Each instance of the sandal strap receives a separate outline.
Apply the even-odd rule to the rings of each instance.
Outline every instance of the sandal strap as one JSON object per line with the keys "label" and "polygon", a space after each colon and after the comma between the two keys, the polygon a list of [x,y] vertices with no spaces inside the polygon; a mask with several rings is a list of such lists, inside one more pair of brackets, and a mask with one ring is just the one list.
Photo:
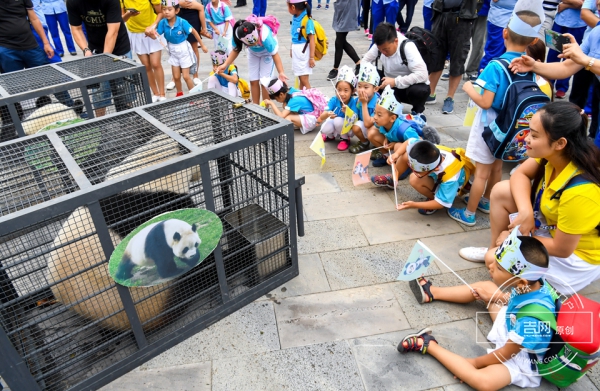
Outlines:
{"label": "sandal strap", "polygon": [[407,345],[406,350],[407,351],[420,351],[421,349],[422,348],[418,346],[418,341],[419,337],[414,336],[410,336],[412,337],[409,337],[402,342],[406,342]]}
{"label": "sandal strap", "polygon": [[428,333],[424,334],[423,334],[420,336],[423,340],[423,344],[420,350],[423,353],[421,354],[426,354],[429,343],[432,341],[437,343],[437,340],[430,334],[426,334]]}
{"label": "sandal strap", "polygon": [[[434,297],[431,292],[430,289],[432,285],[431,281],[428,280],[423,277],[419,277],[418,279],[417,277],[417,281],[421,286],[421,287],[428,297],[428,303],[434,301]],[[425,284],[420,284],[421,280],[427,281],[426,282]]]}

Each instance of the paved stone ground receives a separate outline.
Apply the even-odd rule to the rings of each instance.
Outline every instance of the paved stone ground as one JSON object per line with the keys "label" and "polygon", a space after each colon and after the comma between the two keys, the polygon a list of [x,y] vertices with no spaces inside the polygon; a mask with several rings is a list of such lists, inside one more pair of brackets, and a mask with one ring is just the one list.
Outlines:
{"label": "paved stone ground", "polygon": [[[413,390],[460,391],[470,389],[458,381],[433,358],[416,354],[400,355],[395,349],[403,334],[431,325],[440,344],[460,354],[471,357],[485,353],[485,337],[492,326],[488,316],[476,316],[476,311],[485,311],[481,304],[459,305],[438,302],[422,306],[417,303],[405,282],[395,281],[416,239],[421,239],[469,282],[490,278],[482,265],[461,260],[457,250],[466,245],[487,246],[489,238],[489,216],[478,214],[477,225],[469,229],[455,222],[442,212],[426,217],[412,210],[397,213],[394,209],[394,192],[367,185],[353,187],[350,176],[354,155],[338,152],[331,143],[327,145],[327,162],[321,170],[320,160],[308,147],[315,134],[295,134],[296,173],[307,177],[303,191],[307,234],[299,240],[300,276],[143,365],[101,390],[299,390]],[[467,98],[460,89],[456,96],[455,114],[441,115],[441,104],[448,83],[442,81],[438,87],[438,104],[426,108],[428,122],[439,129],[444,145],[465,147],[469,129],[462,127]],[[310,82],[331,97],[335,92],[326,78],[333,61],[334,34],[331,28],[333,10],[320,10],[313,13],[327,30],[331,53],[317,65]],[[286,74],[291,77],[289,27],[290,17],[284,0],[269,3],[269,13],[277,15],[282,25],[279,41]],[[436,262],[427,272],[437,284],[444,286],[461,283],[444,266]],[[600,387],[600,367],[568,389],[573,390],[591,390]],[[349,39],[361,56],[370,45],[360,30],[349,34]],[[399,200],[416,199],[418,194],[404,181],[398,188]],[[582,292],[589,297],[600,301],[600,282]],[[210,61],[207,54],[200,61],[202,79],[208,74]],[[243,54],[237,63],[242,75],[247,75],[247,61]],[[236,17],[248,15],[251,6],[233,10]],[[419,4],[413,24],[422,25],[421,4]],[[171,75],[165,52],[163,61],[166,73]],[[541,389],[554,390],[558,389],[544,381]],[[385,173],[388,169],[371,169],[370,173]],[[353,65],[347,56],[341,64]]]}

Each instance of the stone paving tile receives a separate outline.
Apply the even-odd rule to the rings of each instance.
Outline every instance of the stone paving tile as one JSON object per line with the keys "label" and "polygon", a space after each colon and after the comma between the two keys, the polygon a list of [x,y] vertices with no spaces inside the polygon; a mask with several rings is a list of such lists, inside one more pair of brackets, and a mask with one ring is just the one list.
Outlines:
{"label": "stone paving tile", "polygon": [[[452,321],[476,317],[476,312],[481,311],[485,311],[485,303],[481,302],[476,302],[468,304],[461,304],[436,301],[432,303],[422,304],[418,303],[409,287],[409,283],[404,281],[399,281],[392,284],[390,284],[412,328],[418,329]],[[458,274],[469,283],[485,280],[489,280],[489,275],[484,266],[480,268],[462,271]],[[451,286],[463,284],[451,273],[445,273],[443,274],[433,275],[429,278],[435,286]],[[477,326],[485,326],[489,317],[485,316],[481,316],[481,323]],[[485,335],[490,331],[485,329]]]}
{"label": "stone paving tile", "polygon": [[304,208],[309,221],[358,216],[386,211],[395,211],[395,207],[384,193],[376,191],[380,189],[368,189],[351,192],[323,194],[303,197]]}
{"label": "stone paving tile", "polygon": [[578,293],[581,294],[591,297],[590,295],[592,294],[599,293],[600,291],[600,280],[597,280],[589,285]]}
{"label": "stone paving tile", "polygon": [[[355,355],[362,378],[368,391],[405,390],[422,390],[458,382],[449,371],[444,368],[434,357],[417,353],[400,354],[397,350],[397,346],[403,337],[411,332],[416,332],[417,328],[403,331],[354,339],[349,341]],[[441,346],[466,357],[478,356],[486,353],[485,349],[473,342],[476,330],[473,320],[469,319],[444,324],[433,327],[433,334]]]}
{"label": "stone paving tile", "polygon": [[394,295],[388,284],[372,286],[282,299],[281,304],[275,306],[280,340],[282,348],[301,346],[400,330],[410,327]]}
{"label": "stone paving tile", "polygon": [[306,182],[302,187],[302,192],[303,196],[309,196],[319,194],[334,193],[342,191],[334,178],[332,173],[328,172],[322,172],[324,173],[305,175]]}
{"label": "stone paving tile", "polygon": [[214,359],[235,356],[242,354],[262,353],[280,348],[272,302],[261,301],[252,303],[198,333],[158,356],[142,365],[144,369],[164,367],[193,363],[197,363]]}
{"label": "stone paving tile", "polygon": [[396,213],[383,213],[361,216],[358,221],[370,245],[405,240],[423,238],[433,236],[443,235],[460,232],[465,233],[458,223],[448,218],[441,213],[437,213],[429,216],[425,216],[418,213],[416,209],[409,209],[411,210],[400,211]]}
{"label": "stone paving tile", "polygon": [[[332,290],[344,289],[396,281],[396,279],[402,270],[405,261],[408,257],[416,241],[410,240],[395,243],[391,243],[347,250],[329,252],[321,254],[322,263]],[[427,275],[440,274],[440,269],[435,265],[431,265],[427,271]]]}
{"label": "stone paving tile", "polygon": [[305,237],[298,237],[298,250],[299,254],[315,253],[317,252],[322,253],[337,250],[366,246],[369,244],[358,220],[363,218],[350,217],[346,218],[310,221],[305,222]]}
{"label": "stone paving tile", "polygon": [[464,128],[461,123],[461,126],[446,126],[442,128],[444,132],[452,137],[456,140],[463,141],[465,142],[468,141],[468,137],[470,132],[469,128],[465,127]]}
{"label": "stone paving tile", "polygon": [[276,304],[280,304],[278,300],[284,298],[322,292],[331,291],[320,259],[319,254],[306,254],[304,255],[299,255],[299,268],[300,274],[296,277],[273,290],[262,298],[271,300]]}
{"label": "stone paving tile", "polygon": [[586,376],[590,379],[597,389],[600,389],[600,368],[597,364],[589,370]]}
{"label": "stone paving tile", "polygon": [[[423,243],[444,262],[455,271],[482,267],[483,263],[468,262],[459,256],[458,252],[461,248],[471,246],[487,246],[490,236],[490,230],[480,230],[478,231],[459,233],[433,237],[422,239]],[[450,272],[440,261],[434,260],[443,273]]]}
{"label": "stone paving tile", "polygon": [[354,160],[343,154],[326,155],[326,164],[321,168],[321,160],[317,155],[313,153],[313,156],[302,156],[295,159],[296,175],[306,175],[326,172],[343,171],[349,174],[352,169]]}
{"label": "stone paving tile", "polygon": [[260,391],[331,391],[348,390],[354,391],[365,390],[351,349],[346,341],[337,341],[307,346],[287,349],[256,355],[249,355],[226,359],[217,360],[213,361],[212,382],[212,391],[262,390]]}
{"label": "stone paving tile", "polygon": [[169,390],[188,391],[211,391],[211,362],[205,362],[197,364],[181,365],[173,367],[136,371],[132,371],[100,389],[100,391],[137,391],[142,389],[149,391]]}

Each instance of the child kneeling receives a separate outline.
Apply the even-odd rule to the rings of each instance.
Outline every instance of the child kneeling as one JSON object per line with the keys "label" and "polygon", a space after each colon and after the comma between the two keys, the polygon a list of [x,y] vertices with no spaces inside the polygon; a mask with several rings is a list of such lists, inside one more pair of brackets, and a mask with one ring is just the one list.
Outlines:
{"label": "child kneeling", "polygon": [[217,50],[210,53],[213,66],[213,70],[208,79],[208,89],[217,89],[225,92],[234,97],[238,97],[238,83],[239,79],[236,65],[230,65],[227,70],[218,72],[218,67],[224,63],[227,59],[227,54],[221,50]]}
{"label": "child kneeling", "polygon": [[[556,293],[543,278],[548,269],[549,258],[546,249],[540,241],[532,237],[514,235],[509,236],[500,248],[496,250],[496,260],[489,269],[493,282],[485,281],[472,284],[473,291],[466,285],[450,287],[435,287],[423,277],[410,282],[410,286],[418,301],[424,303],[440,300],[458,303],[468,303],[479,299],[487,302],[493,326],[487,338],[496,345],[496,349],[488,349],[488,354],[474,358],[465,358],[440,346],[431,334],[431,328],[426,328],[414,334],[406,336],[398,346],[399,352],[418,351],[428,353],[434,357],[459,379],[476,389],[499,389],[511,384],[521,387],[536,387],[540,385],[541,377],[530,357],[535,355],[536,362],[541,362],[552,338],[552,331],[546,323],[526,314],[530,305],[542,306],[554,313]],[[511,288],[510,292],[502,292],[500,288]]]}
{"label": "child kneeling", "polygon": [[[276,115],[293,123],[299,129],[303,135],[313,130],[318,125],[318,119],[326,105],[325,98],[314,89],[300,91],[293,88],[289,87],[279,79],[262,78],[261,83],[268,91],[270,99],[265,99],[264,103],[266,107],[271,108]],[[285,105],[283,110],[279,109],[272,99]],[[308,98],[314,98],[313,102]]]}
{"label": "child kneeling", "polygon": [[[464,150],[460,148],[454,149],[436,145],[426,140],[419,140],[414,137],[401,144],[396,144],[394,152],[388,160],[390,164],[395,164],[396,174],[405,172],[409,167],[413,172],[409,180],[412,187],[429,199],[423,202],[407,201],[396,206],[398,210],[417,208],[419,213],[425,215],[430,215],[443,208],[450,208],[457,194],[461,191],[475,170],[474,166],[464,154]],[[388,179],[393,182],[393,177]]]}

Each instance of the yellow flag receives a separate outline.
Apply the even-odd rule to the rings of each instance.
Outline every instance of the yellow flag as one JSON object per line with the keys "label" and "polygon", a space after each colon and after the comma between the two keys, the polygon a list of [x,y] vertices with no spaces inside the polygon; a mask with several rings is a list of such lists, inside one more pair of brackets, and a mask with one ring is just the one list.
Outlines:
{"label": "yellow flag", "polygon": [[348,106],[346,106],[344,121],[343,126],[341,133],[343,135],[349,132],[354,124],[357,120],[358,118],[355,112]]}
{"label": "yellow flag", "polygon": [[297,77],[295,77],[295,81],[294,86],[295,89],[299,90],[299,78]]}
{"label": "yellow flag", "polygon": [[322,158],[321,164],[321,168],[323,166],[326,160],[325,151],[325,146],[321,131],[319,131],[314,140],[310,145],[310,149],[313,151]]}

